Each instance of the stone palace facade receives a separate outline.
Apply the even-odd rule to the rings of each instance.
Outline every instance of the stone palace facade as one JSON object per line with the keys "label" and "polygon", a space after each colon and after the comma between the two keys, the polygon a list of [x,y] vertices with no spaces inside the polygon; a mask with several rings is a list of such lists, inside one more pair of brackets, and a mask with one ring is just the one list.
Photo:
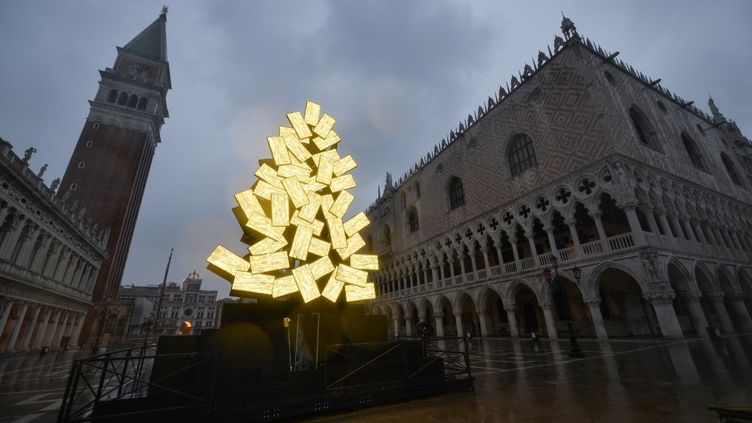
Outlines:
{"label": "stone palace facade", "polygon": [[46,165],[36,174],[29,169],[29,162],[35,149],[29,148],[21,159],[13,151],[10,143],[0,139],[0,306],[0,352],[12,353],[36,350],[47,347],[52,349],[69,346],[76,346],[87,310],[91,306],[92,294],[101,264],[106,255],[107,231],[92,224],[86,210],[64,196],[57,195],[55,189],[59,183],[59,179],[54,180],[50,186],[45,185],[43,178]]}
{"label": "stone palace facade", "polygon": [[[662,87],[659,79],[651,79],[577,33],[572,22],[565,18],[553,48],[543,53],[456,128],[398,181],[388,175],[384,192],[367,211],[372,223],[366,238],[368,247],[381,257],[381,269],[376,277],[378,298],[370,304],[370,312],[388,315],[394,334],[411,336],[418,321],[426,321],[436,335],[521,336],[534,332],[553,338],[566,335],[566,324],[552,305],[550,287],[542,275],[545,268],[557,272],[566,293],[576,334],[599,338],[641,336],[681,337],[752,331],[752,142],[710,102],[711,116]],[[558,268],[552,269],[551,257],[558,258]]]}

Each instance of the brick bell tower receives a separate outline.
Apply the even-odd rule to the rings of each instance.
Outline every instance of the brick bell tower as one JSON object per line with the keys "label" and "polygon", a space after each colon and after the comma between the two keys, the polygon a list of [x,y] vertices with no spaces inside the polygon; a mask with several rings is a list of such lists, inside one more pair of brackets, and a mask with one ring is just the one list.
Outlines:
{"label": "brick bell tower", "polygon": [[95,98],[89,101],[90,111],[58,191],[69,204],[74,202],[87,209],[87,213],[100,228],[109,228],[108,256],[102,265],[93,292],[93,306],[88,313],[81,336],[81,343],[98,343],[105,331],[112,332],[98,323],[108,312],[108,301],[117,295],[151,164],[155,149],[160,140],[160,130],[168,114],[166,96],[171,84],[166,47],[166,7],[158,18],[122,48],[117,48],[118,54],[113,66],[100,71],[101,80]]}

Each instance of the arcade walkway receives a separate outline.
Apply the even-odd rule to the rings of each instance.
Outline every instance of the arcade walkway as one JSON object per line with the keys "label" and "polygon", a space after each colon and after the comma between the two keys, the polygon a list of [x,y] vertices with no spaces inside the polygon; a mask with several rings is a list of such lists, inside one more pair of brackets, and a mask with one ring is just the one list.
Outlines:
{"label": "arcade walkway", "polygon": [[571,360],[567,354],[568,341],[543,341],[536,351],[530,341],[513,341],[505,339],[474,341],[471,356],[472,369],[476,378],[476,392],[443,396],[312,420],[318,422],[532,422],[702,422],[717,421],[716,414],[706,408],[713,403],[752,403],[752,333],[713,341],[697,339],[678,341],[585,341],[581,343],[588,357],[582,360]]}

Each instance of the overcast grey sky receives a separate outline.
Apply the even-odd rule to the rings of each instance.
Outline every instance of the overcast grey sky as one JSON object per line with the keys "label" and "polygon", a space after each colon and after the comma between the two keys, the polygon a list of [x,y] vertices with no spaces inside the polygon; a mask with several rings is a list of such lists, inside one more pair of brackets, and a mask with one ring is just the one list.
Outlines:
{"label": "overcast grey sky", "polygon": [[[576,24],[579,31],[647,75],[664,80],[661,84],[705,109],[709,92],[727,118],[734,119],[748,136],[752,134],[752,25],[752,1],[534,1],[326,1],[168,1],[168,52],[174,89],[167,95],[170,114],[157,149],[138,220],[123,283],[157,283],[161,280],[170,247],[176,248],[169,279],[179,281],[196,267],[209,286],[226,296],[230,285],[205,270],[205,259],[219,242],[241,253],[240,230],[230,212],[234,193],[249,187],[258,159],[267,155],[264,137],[274,133],[288,111],[302,110],[307,98],[319,102],[324,110],[337,119],[343,154],[352,154],[360,165],[354,172],[359,184],[353,209],[363,209],[373,201],[386,171],[400,175],[523,66],[558,35],[562,9]],[[158,17],[162,1],[49,1],[5,1],[0,4],[0,136],[11,142],[18,153],[33,145],[40,152],[31,160],[34,170],[49,162],[46,181],[62,176],[100,80],[97,71],[113,64],[117,50]]]}

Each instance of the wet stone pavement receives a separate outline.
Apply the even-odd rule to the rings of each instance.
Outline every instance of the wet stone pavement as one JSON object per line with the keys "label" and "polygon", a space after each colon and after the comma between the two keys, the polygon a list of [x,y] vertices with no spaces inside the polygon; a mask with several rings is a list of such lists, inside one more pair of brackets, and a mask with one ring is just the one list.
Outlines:
{"label": "wet stone pavement", "polygon": [[[394,404],[307,420],[321,422],[558,422],[716,422],[715,413],[706,407],[715,404],[752,404],[752,333],[713,340],[692,339],[681,341],[642,340],[619,340],[607,342],[581,339],[581,346],[587,355],[586,359],[571,359],[568,355],[568,341],[542,341],[537,348],[530,340],[489,339],[473,341],[470,353],[472,371],[475,378],[475,392],[454,394]],[[63,352],[47,354],[0,358],[0,423],[38,423],[55,421],[70,366],[79,353]]]}
{"label": "wet stone pavement", "polygon": [[545,341],[536,349],[531,341],[489,340],[473,341],[471,352],[471,367],[475,380],[475,392],[455,394],[380,407],[312,420],[319,422],[559,422],[718,422],[715,412],[706,408],[713,404],[752,404],[752,334],[722,338],[714,341],[695,339],[680,341],[628,340],[604,342],[580,340],[581,347],[588,356],[584,359],[571,359],[568,355],[568,340]]}

